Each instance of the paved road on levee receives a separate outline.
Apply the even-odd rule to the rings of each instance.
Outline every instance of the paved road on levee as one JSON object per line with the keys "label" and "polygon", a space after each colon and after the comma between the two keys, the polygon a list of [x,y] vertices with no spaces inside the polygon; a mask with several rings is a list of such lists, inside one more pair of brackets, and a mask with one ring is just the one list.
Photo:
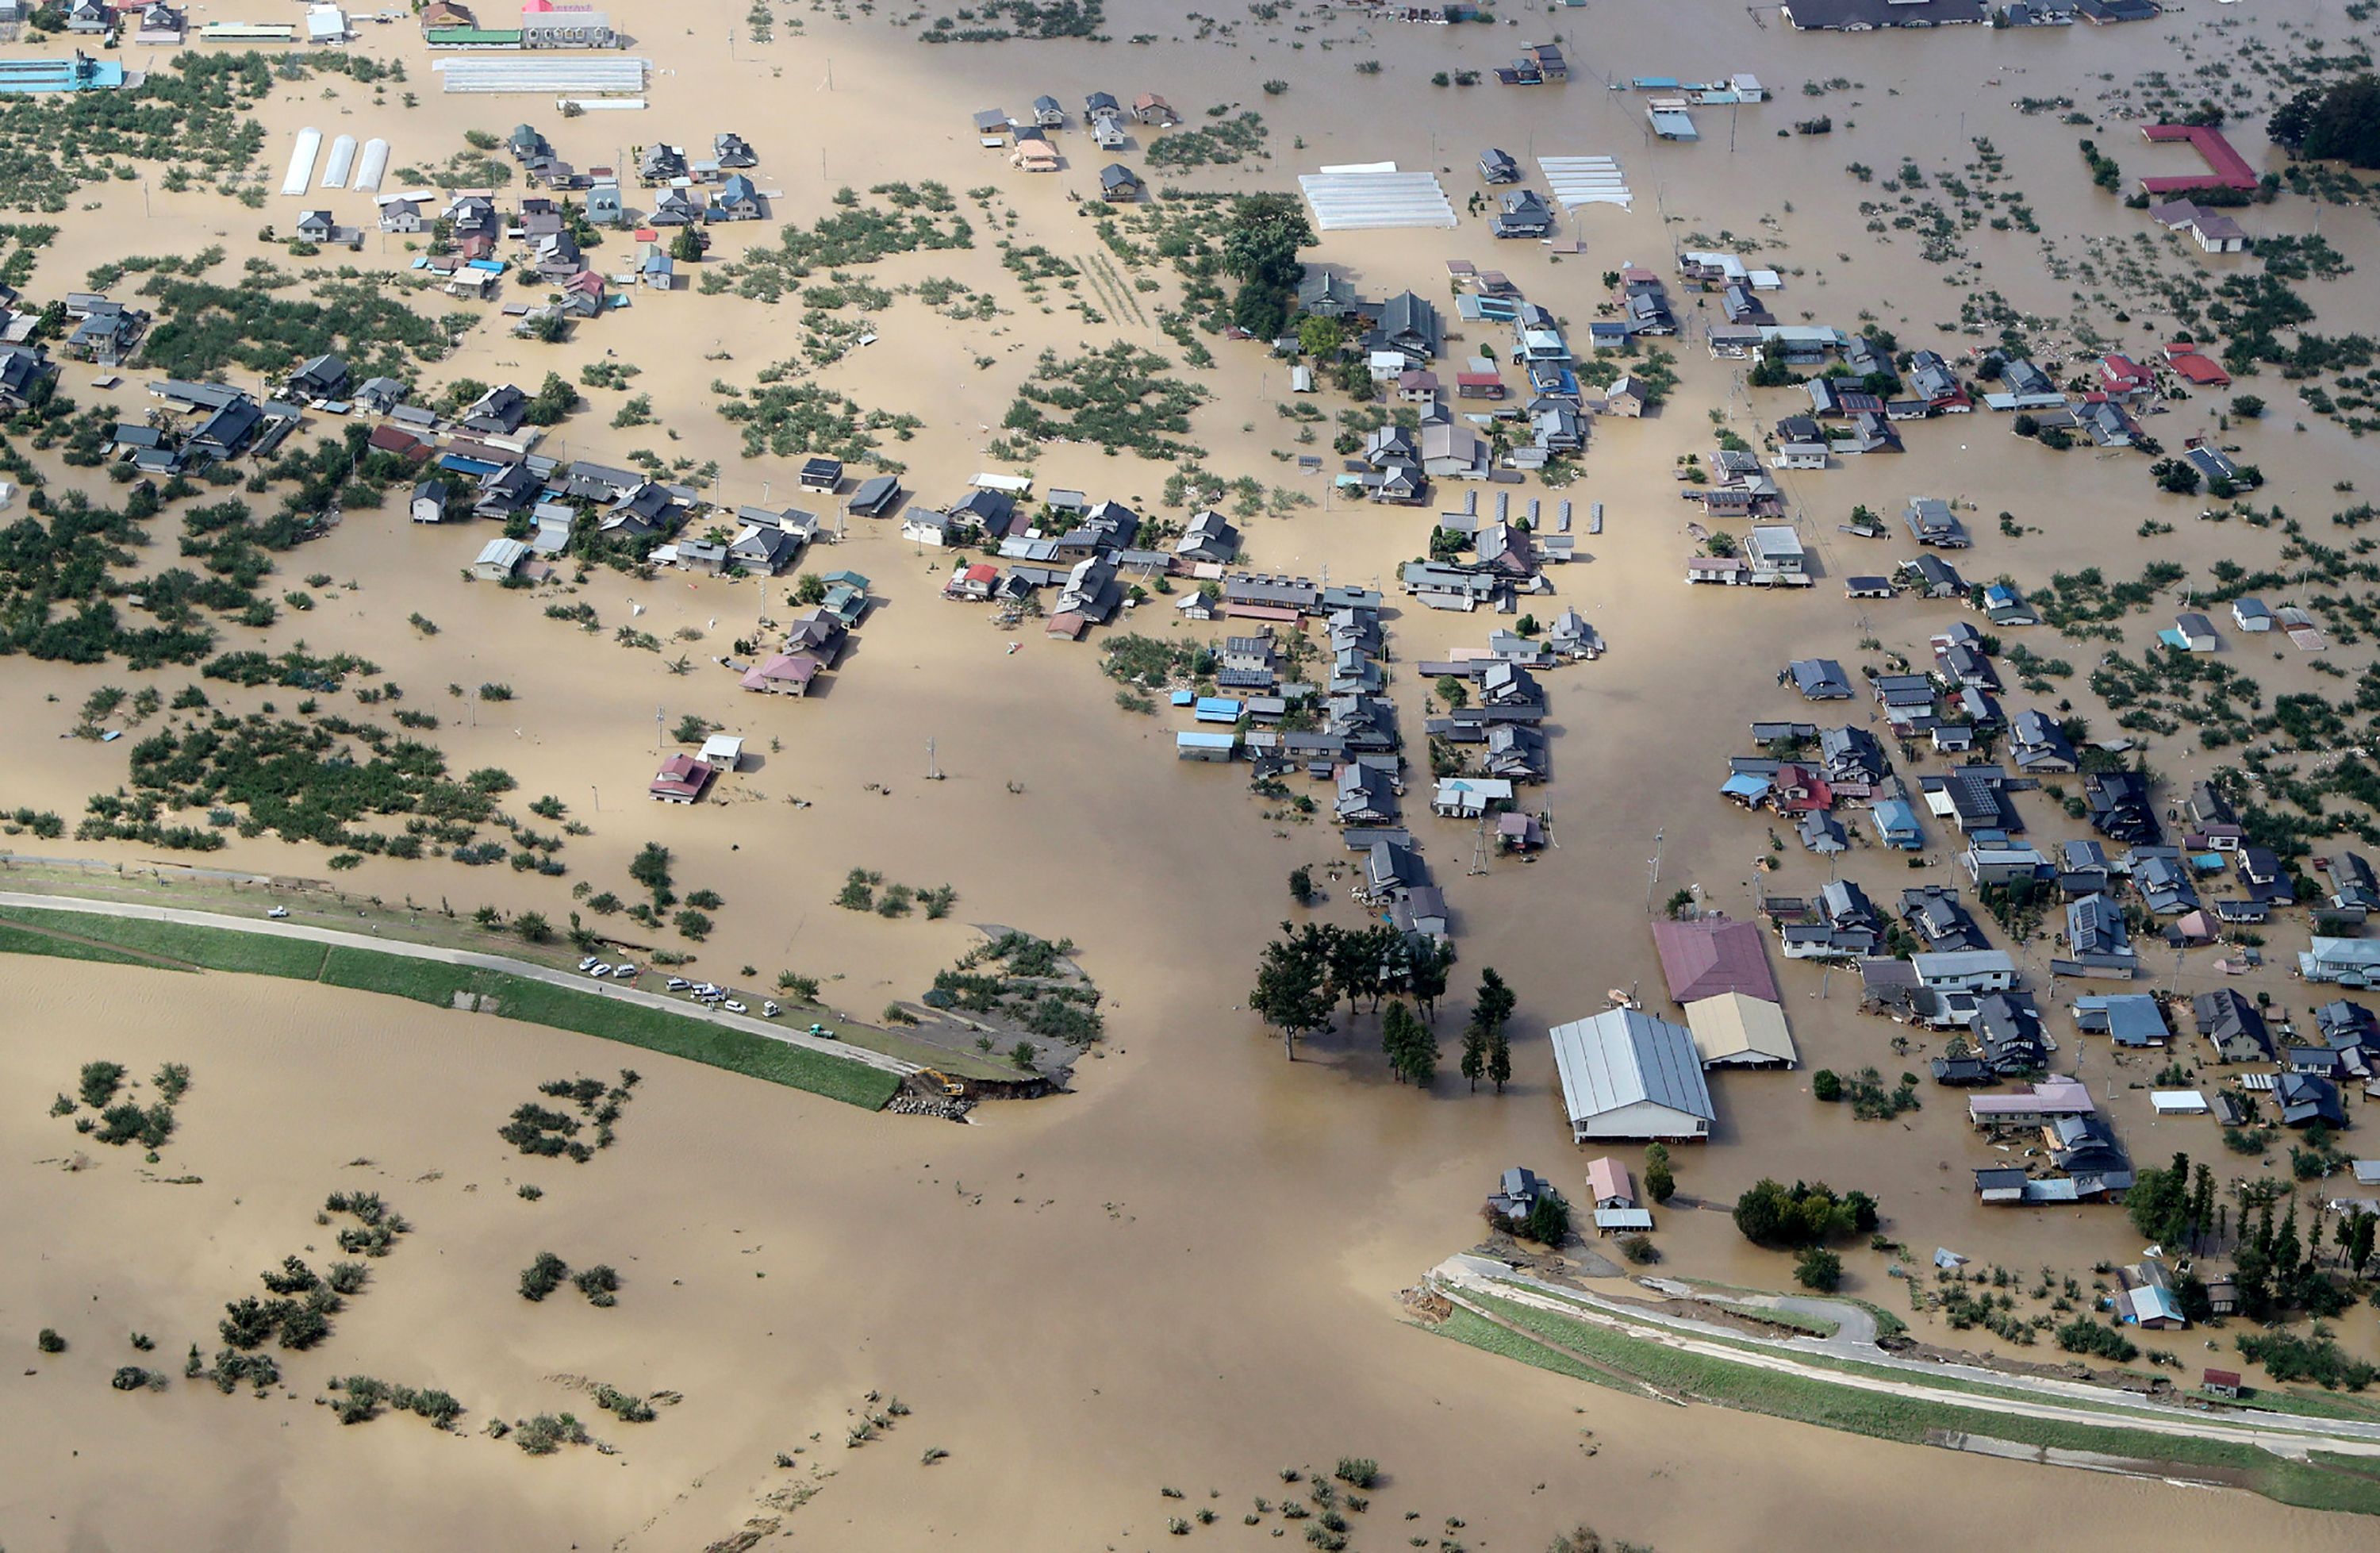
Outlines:
{"label": "paved road on levee", "polygon": [[[2139,1395],[2076,1382],[1904,1358],[1856,1339],[1804,1337],[1767,1343],[1719,1327],[1572,1288],[1559,1287],[1485,1258],[1458,1254],[1433,1270],[1429,1282],[1457,1303],[1468,1293],[1488,1294],[1715,1360],[1793,1375],[1840,1387],[1994,1412],[2256,1446],[2282,1456],[2301,1459],[2313,1449],[2362,1457],[2380,1456],[2380,1423],[2303,1416],[2245,1409],[2230,1412],[2191,1412]],[[1800,1361],[1796,1351],[1856,1361],[1864,1365],[1949,1378],[2024,1394],[2032,1399],[1966,1394],[1939,1386],[1850,1372]],[[1842,1309],[1814,1310],[1836,1302],[1798,1298],[1795,1308],[1840,1319]]]}
{"label": "paved road on levee", "polygon": [[682,1017],[736,1030],[904,1077],[921,1071],[919,1065],[868,1049],[781,1026],[758,1018],[741,1016],[610,981],[601,981],[542,965],[483,952],[421,944],[291,922],[69,897],[0,891],[0,906],[135,919],[308,941],[500,972],[667,1011]]}

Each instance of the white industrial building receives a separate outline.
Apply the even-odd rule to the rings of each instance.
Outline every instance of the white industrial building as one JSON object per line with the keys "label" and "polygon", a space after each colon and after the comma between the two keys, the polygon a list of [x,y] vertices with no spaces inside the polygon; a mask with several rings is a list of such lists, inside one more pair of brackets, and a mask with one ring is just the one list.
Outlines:
{"label": "white industrial building", "polygon": [[1632,1009],[1618,1008],[1549,1029],[1568,1117],[1576,1141],[1707,1139],[1717,1116],[1692,1032],[1686,1028]]}

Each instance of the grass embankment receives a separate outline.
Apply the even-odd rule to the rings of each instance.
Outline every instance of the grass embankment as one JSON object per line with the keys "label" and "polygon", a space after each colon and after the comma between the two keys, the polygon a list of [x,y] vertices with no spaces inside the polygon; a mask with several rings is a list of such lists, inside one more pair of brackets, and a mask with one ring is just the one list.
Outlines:
{"label": "grass embankment", "polygon": [[447,1009],[464,992],[493,1000],[497,1015],[632,1045],[874,1109],[888,1102],[900,1084],[893,1074],[740,1030],[716,1026],[693,1016],[555,986],[519,975],[265,935],[79,912],[14,909],[0,920],[0,950],[153,966],[153,962],[106,949],[106,943],[207,969],[280,976],[390,995]]}
{"label": "grass embankment", "polygon": [[2252,1446],[2154,1433],[2148,1430],[2043,1419],[1939,1401],[1853,1389],[1810,1376],[1776,1372],[1679,1350],[1493,1296],[1466,1295],[1522,1331],[1515,1334],[1460,1310],[1439,1328],[1445,1336],[1560,1374],[1610,1385],[1573,1353],[1667,1390],[1724,1406],[1904,1443],[1923,1444],[1931,1431],[1953,1432],[2052,1449],[2095,1452],[2145,1462],[2209,1470],[2280,1502],[2318,1510],[2380,1514],[2380,1462],[2318,1452],[2311,1462],[2287,1461]]}
{"label": "grass embankment", "polygon": [[97,962],[159,967],[159,961],[102,945],[53,936],[0,919],[0,952],[32,954]]}

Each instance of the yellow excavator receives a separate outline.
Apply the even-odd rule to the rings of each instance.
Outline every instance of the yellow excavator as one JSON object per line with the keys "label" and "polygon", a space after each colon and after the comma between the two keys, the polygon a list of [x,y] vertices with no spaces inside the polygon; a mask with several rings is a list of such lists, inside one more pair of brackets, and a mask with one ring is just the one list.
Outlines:
{"label": "yellow excavator", "polygon": [[945,1097],[959,1097],[965,1094],[964,1085],[949,1078],[938,1070],[929,1068],[919,1070],[917,1077],[938,1086]]}

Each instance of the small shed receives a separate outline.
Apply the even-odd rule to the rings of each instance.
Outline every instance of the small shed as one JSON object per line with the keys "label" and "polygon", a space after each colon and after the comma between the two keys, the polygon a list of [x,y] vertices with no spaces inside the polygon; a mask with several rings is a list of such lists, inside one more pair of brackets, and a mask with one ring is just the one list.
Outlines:
{"label": "small shed", "polygon": [[1594,1211],[1594,1218],[1599,1236],[1607,1237],[1613,1234],[1647,1232],[1653,1229],[1653,1218],[1649,1211],[1641,1208],[1629,1207],[1625,1208],[1599,1208]]}
{"label": "small shed", "polygon": [[2243,1384],[2239,1372],[2210,1368],[2204,1372],[2202,1389],[2209,1396],[2228,1400],[2236,1400],[2239,1397]]}
{"label": "small shed", "polygon": [[1233,757],[1237,742],[1237,735],[1232,731],[1185,730],[1177,733],[1177,758],[1217,763],[1230,762]]}

